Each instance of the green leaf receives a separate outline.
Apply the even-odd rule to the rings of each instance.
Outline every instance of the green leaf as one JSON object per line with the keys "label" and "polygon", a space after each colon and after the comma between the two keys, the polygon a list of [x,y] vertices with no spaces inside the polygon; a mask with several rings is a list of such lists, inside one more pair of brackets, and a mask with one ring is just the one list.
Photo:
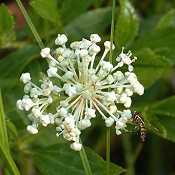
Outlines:
{"label": "green leaf", "polygon": [[109,8],[102,8],[104,9],[99,9],[93,10],[83,14],[79,17],[77,18],[67,25],[65,29],[69,36],[72,37],[77,37],[75,36],[82,37],[89,37],[90,34],[95,33],[100,33],[104,31],[110,24],[111,16],[111,9]]}
{"label": "green leaf", "polygon": [[18,142],[18,138],[19,139],[17,130],[14,124],[8,120],[6,122],[9,138],[10,142],[11,140],[16,142],[17,140]]}
{"label": "green leaf", "polygon": [[51,21],[54,26],[58,28],[60,32],[62,30],[62,26],[61,21],[59,10],[57,6],[57,1],[55,0],[32,0],[30,3],[30,4],[39,16],[40,16],[46,20],[47,20]]}
{"label": "green leaf", "polygon": [[[32,153],[32,155],[35,164],[42,174],[49,175],[47,174],[56,175],[69,175],[67,174],[76,175],[85,175],[85,174],[79,153],[75,151],[71,150],[68,144],[57,144],[41,150],[41,149],[37,151]],[[105,174],[106,170],[106,162],[100,157],[91,150],[89,149],[85,149],[92,171],[93,175],[100,175]],[[126,170],[118,166],[111,163],[111,171],[110,175],[117,175],[121,173],[126,171]]]}
{"label": "green leaf", "polygon": [[132,48],[134,50],[138,50],[145,47],[150,48],[154,50],[156,49],[165,47],[174,48],[175,42],[175,28],[171,27],[169,28],[167,28],[156,30],[149,32],[142,37],[141,37],[133,43]]}
{"label": "green leaf", "polygon": [[14,27],[14,21],[13,17],[8,10],[8,8],[3,4],[1,4],[0,7],[0,47],[5,47],[5,45],[15,38],[15,35],[13,31],[12,30]]}
{"label": "green leaf", "polygon": [[1,88],[12,88],[18,80],[21,73],[26,65],[33,59],[34,59],[39,52],[39,48],[38,46],[34,46],[28,45],[16,51],[0,60],[0,84]]}
{"label": "green leaf", "polygon": [[119,0],[120,4],[120,10],[118,18],[116,23],[115,36],[114,35],[116,46],[119,48],[129,45],[134,39],[138,31],[138,19],[134,9],[128,0]]}
{"label": "green leaf", "polygon": [[135,55],[139,58],[138,59],[134,64],[134,68],[135,66],[134,73],[135,71],[137,75],[139,80],[144,86],[146,88],[147,88],[154,84],[162,75],[167,69],[171,69],[171,68],[170,64],[169,64],[163,60],[161,56],[155,54],[151,49],[145,48],[133,54]]}
{"label": "green leaf", "polygon": [[158,132],[158,134],[164,138],[172,141],[175,142],[175,133],[174,135],[175,131],[175,127],[174,129],[175,123],[175,118],[170,117],[163,115],[165,116],[157,116],[158,120],[158,123],[161,129],[159,134]]}
{"label": "green leaf", "polygon": [[154,53],[164,57],[166,60],[166,61],[170,61],[168,62],[173,66],[175,62],[175,50],[171,49],[173,48],[165,47],[161,47],[159,48],[154,50]]}
{"label": "green leaf", "polygon": [[162,28],[171,27],[175,27],[175,9],[171,9],[173,10],[167,11],[169,12],[165,14],[160,20],[157,25],[158,30],[159,29]]}
{"label": "green leaf", "polygon": [[69,21],[73,21],[71,20],[73,19],[81,14],[87,10],[94,2],[93,0],[74,0],[74,5],[72,4],[72,0],[64,0],[62,3],[60,11],[62,17],[62,21],[63,19],[65,24],[66,23]]}
{"label": "green leaf", "polygon": [[160,18],[159,16],[155,15],[153,16],[148,17],[150,18],[143,18],[145,19],[140,21],[140,25],[138,33],[139,36],[143,35],[149,31],[155,30],[157,24]]}
{"label": "green leaf", "polygon": [[[143,36],[141,37],[133,43],[131,49],[132,51],[137,50],[139,50],[145,48],[149,48],[154,51],[158,54],[162,55],[163,56],[168,60],[166,61],[170,61],[174,63],[175,63],[175,54],[171,55],[171,53],[174,53],[175,39],[175,27],[169,27],[171,28],[167,28],[156,30],[149,32]],[[166,52],[162,52],[165,50],[166,50]],[[166,53],[169,53],[167,56]]]}
{"label": "green leaf", "polygon": [[171,140],[175,142],[175,123],[175,106],[174,108],[175,100],[175,96],[173,96],[163,100],[156,103],[155,103],[149,107],[148,108],[148,113],[150,113],[150,115],[156,116],[157,121],[156,121],[158,125],[159,125],[161,129],[159,133],[158,134],[167,139]]}

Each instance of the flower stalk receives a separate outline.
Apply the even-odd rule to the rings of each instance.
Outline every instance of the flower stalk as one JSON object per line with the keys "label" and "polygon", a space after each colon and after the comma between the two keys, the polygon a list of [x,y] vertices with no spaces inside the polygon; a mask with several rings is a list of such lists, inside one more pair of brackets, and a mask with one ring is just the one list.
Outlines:
{"label": "flower stalk", "polygon": [[106,174],[109,175],[110,175],[110,128],[107,128],[106,131]]}
{"label": "flower stalk", "polygon": [[84,147],[82,147],[82,148],[79,152],[81,160],[83,164],[83,165],[86,175],[92,175],[92,173],[89,163],[86,153],[84,149]]}
{"label": "flower stalk", "polygon": [[[112,63],[113,53],[113,48],[112,50],[113,45],[112,45],[114,41],[114,32],[115,16],[115,0],[113,0],[112,7],[112,13],[111,28],[110,43],[110,49],[109,62]],[[106,130],[106,174],[109,175],[110,175],[110,144],[111,146],[110,141],[110,129],[109,126]],[[109,88],[108,90],[110,91],[111,89]]]}

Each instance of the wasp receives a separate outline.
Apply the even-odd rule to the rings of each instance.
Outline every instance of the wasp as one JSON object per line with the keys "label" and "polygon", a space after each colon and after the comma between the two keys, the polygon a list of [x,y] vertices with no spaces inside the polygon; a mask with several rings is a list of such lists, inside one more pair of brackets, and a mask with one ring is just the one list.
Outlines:
{"label": "wasp", "polygon": [[[141,113],[137,111],[135,111],[132,118],[132,123],[135,124],[135,129],[134,130],[138,128],[139,128],[140,132],[140,138],[142,142],[144,142],[146,138],[146,130],[147,132],[144,120]],[[158,132],[158,129],[154,127],[154,126],[147,122],[148,124]]]}
{"label": "wasp", "polygon": [[135,111],[133,115],[133,119],[132,117],[133,121],[133,122],[136,126],[135,129],[138,128],[140,129],[140,137],[142,142],[144,142],[146,138],[146,129],[144,120],[140,112],[136,111]]}

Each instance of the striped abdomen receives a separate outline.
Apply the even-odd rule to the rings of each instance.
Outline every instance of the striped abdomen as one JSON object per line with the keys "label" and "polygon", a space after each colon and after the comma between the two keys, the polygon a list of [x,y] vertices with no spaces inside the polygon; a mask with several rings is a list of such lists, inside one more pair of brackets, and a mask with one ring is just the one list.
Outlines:
{"label": "striped abdomen", "polygon": [[146,138],[146,129],[145,125],[144,120],[142,117],[140,112],[135,111],[133,117],[134,123],[135,121],[136,126],[140,128],[140,137],[142,142],[144,142]]}

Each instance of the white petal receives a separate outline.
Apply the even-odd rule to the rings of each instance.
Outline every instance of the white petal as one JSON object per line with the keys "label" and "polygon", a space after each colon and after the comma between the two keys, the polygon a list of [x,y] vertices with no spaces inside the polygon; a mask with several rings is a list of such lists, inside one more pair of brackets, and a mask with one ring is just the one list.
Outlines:
{"label": "white petal", "polygon": [[30,73],[23,73],[20,78],[20,82],[21,81],[25,84],[31,80]]}
{"label": "white petal", "polygon": [[43,58],[45,58],[49,56],[50,54],[50,48],[46,48],[42,49],[40,53]]}
{"label": "white petal", "polygon": [[32,125],[28,125],[27,128],[28,132],[31,134],[37,134],[38,133],[38,129]]}
{"label": "white petal", "polygon": [[78,143],[79,142],[75,142],[70,145],[71,149],[75,150],[76,151],[80,151],[82,147],[82,144]]}

